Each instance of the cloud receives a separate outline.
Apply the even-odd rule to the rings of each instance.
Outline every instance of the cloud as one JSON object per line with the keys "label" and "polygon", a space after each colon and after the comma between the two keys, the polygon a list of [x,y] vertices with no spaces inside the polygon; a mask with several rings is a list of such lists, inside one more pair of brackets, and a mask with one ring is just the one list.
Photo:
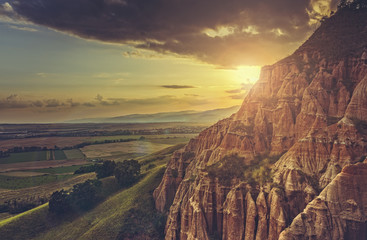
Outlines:
{"label": "cloud", "polygon": [[[250,0],[182,0],[178,1],[158,0],[16,0],[1,5],[0,14],[3,18],[24,20],[79,36],[84,38],[117,43],[128,44],[138,49],[152,50],[160,54],[172,53],[183,56],[193,57],[201,61],[219,66],[228,67],[243,65],[261,65],[270,63],[288,54],[307,38],[312,31],[320,16],[329,12],[331,8],[335,6],[335,0],[308,0],[304,1],[284,0],[275,1],[271,0],[254,1]],[[139,51],[125,52],[126,56],[133,57],[142,55]]]}
{"label": "cloud", "polygon": [[230,95],[229,97],[232,99],[239,100],[237,99],[242,100],[245,98],[246,94],[247,93],[242,93],[238,94]]}
{"label": "cloud", "polygon": [[198,97],[201,95],[195,94],[184,94],[184,96],[194,97]]}
{"label": "cloud", "polygon": [[243,99],[248,91],[252,88],[253,84],[251,83],[241,83],[240,88],[230,90],[226,90],[225,92],[233,95],[228,96],[233,99]]}
{"label": "cloud", "polygon": [[234,93],[239,93],[243,90],[241,89],[234,89],[232,90],[228,90],[225,92],[233,94]]}
{"label": "cloud", "polygon": [[210,103],[207,99],[203,98],[198,95],[192,94],[185,94],[184,96],[166,95],[154,97],[146,98],[106,98],[99,94],[91,101],[81,102],[76,102],[72,99],[60,100],[62,99],[46,99],[30,100],[24,99],[16,94],[12,94],[8,96],[0,99],[0,109],[22,108],[39,109],[58,109],[60,110],[65,109],[77,108],[86,107],[90,108],[92,107],[96,108],[111,107],[117,106],[126,107],[154,105],[160,105],[175,104],[198,105]]}
{"label": "cloud", "polygon": [[183,89],[192,88],[196,88],[195,86],[185,85],[161,85],[163,86],[159,86],[163,88],[174,89]]}
{"label": "cloud", "polygon": [[44,100],[45,104],[45,107],[49,108],[60,107],[58,106],[63,106],[63,103],[60,103],[58,100],[54,99],[46,99],[48,100]]}
{"label": "cloud", "polygon": [[2,99],[0,99],[0,109],[25,109],[27,108],[32,109],[53,108],[72,108],[80,106],[80,103],[76,102],[75,103],[72,99],[68,99],[65,101],[60,100],[56,99],[46,99],[32,100],[28,100],[24,99],[16,94],[12,94]]}
{"label": "cloud", "polygon": [[83,106],[90,107],[96,107],[96,105],[92,103],[88,102],[86,102],[82,104]]}
{"label": "cloud", "polygon": [[12,25],[10,25],[10,28],[22,31],[35,32],[39,31],[38,30],[34,28],[22,26]]}
{"label": "cloud", "polygon": [[166,104],[175,105],[186,105],[191,106],[189,105],[195,106],[209,103],[209,101],[198,96],[192,96],[194,95],[189,96],[179,97],[172,95],[162,95],[164,96],[160,96],[149,98],[139,98],[135,99],[119,98],[109,98],[110,103],[115,105],[128,106],[136,106],[141,105],[139,106],[154,105],[168,105]]}

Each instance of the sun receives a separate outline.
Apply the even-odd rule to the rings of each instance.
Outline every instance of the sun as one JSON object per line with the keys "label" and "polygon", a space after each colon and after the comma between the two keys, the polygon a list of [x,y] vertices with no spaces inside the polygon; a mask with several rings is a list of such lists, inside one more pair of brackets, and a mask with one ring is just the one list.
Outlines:
{"label": "sun", "polygon": [[238,70],[233,71],[233,77],[235,81],[240,83],[241,85],[242,83],[249,84],[253,84],[259,79],[261,68],[260,66],[241,66],[236,69]]}

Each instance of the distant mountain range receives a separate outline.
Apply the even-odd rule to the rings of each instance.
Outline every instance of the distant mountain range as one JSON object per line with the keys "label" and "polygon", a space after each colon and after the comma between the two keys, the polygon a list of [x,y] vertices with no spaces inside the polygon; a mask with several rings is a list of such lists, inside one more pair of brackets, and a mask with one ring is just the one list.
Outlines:
{"label": "distant mountain range", "polygon": [[226,108],[216,109],[204,111],[188,111],[170,112],[166,112],[151,114],[134,114],[115,117],[107,118],[91,118],[79,119],[67,121],[67,123],[150,123],[173,122],[185,122],[208,123],[213,123],[221,119],[226,118],[237,111],[240,106],[231,106],[233,107]]}

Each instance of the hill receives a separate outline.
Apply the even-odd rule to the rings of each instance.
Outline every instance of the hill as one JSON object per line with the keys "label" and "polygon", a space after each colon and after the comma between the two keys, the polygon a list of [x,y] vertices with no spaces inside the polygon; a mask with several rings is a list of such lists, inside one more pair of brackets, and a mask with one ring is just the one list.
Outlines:
{"label": "hill", "polygon": [[80,119],[68,121],[68,123],[151,123],[174,122],[182,122],[205,123],[213,123],[228,116],[232,114],[238,110],[239,106],[234,106],[228,108],[216,109],[205,111],[189,111],[171,112],[167,112],[151,114],[135,114],[116,117],[106,118],[100,118]]}
{"label": "hill", "polygon": [[8,219],[0,221],[0,233],[1,239],[13,240],[36,239],[125,239],[161,239],[163,233],[165,220],[163,215],[159,214],[155,211],[152,195],[153,190],[157,187],[161,179],[166,164],[172,153],[184,145],[178,144],[137,159],[142,165],[142,170],[143,176],[140,181],[131,187],[126,189],[119,189],[114,177],[110,177],[102,179],[104,194],[108,197],[94,208],[88,211],[60,216],[54,216],[48,212],[48,204],[46,204]]}

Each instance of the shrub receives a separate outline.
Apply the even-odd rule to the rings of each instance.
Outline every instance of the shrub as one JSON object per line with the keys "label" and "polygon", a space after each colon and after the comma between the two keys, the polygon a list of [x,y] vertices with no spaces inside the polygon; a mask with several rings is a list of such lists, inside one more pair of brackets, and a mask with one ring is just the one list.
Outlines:
{"label": "shrub", "polygon": [[86,182],[77,184],[73,186],[72,192],[70,194],[70,198],[72,207],[82,210],[87,210],[91,208],[96,203],[98,199],[97,197],[98,187],[101,186],[101,182],[98,180],[87,180]]}
{"label": "shrub", "polygon": [[53,213],[62,214],[70,211],[71,208],[69,195],[68,192],[67,192],[62,189],[61,191],[57,191],[52,194],[50,199],[49,202],[49,211]]}
{"label": "shrub", "polygon": [[232,178],[242,178],[243,176],[243,172],[245,171],[246,167],[244,163],[245,162],[245,158],[241,157],[236,153],[228,155],[227,155],[222,158],[222,160],[208,167],[207,167],[206,171],[208,172],[208,177],[213,178],[217,177],[220,183],[226,186],[230,186]]}
{"label": "shrub", "polygon": [[110,176],[112,176],[114,174],[114,170],[116,166],[116,163],[113,161],[106,160],[108,161],[103,161],[103,163],[95,166],[95,170],[98,179],[103,178]]}
{"label": "shrub", "polygon": [[87,166],[83,166],[76,170],[75,170],[74,174],[80,174],[94,172],[96,171],[96,165],[89,165]]}
{"label": "shrub", "polygon": [[136,182],[137,181],[139,176],[140,176],[140,170],[141,166],[138,161],[134,160],[124,160],[123,162],[119,162],[116,166],[114,171],[114,175],[116,178],[119,184],[124,187],[129,186]]}
{"label": "shrub", "polygon": [[100,190],[100,187],[102,183],[98,180],[88,180],[83,183],[80,183],[73,186],[72,190],[68,191],[63,190],[54,192],[51,196],[49,203],[49,211],[53,213],[60,214],[66,213],[72,210],[83,210],[81,211],[87,210],[93,207],[97,203],[99,199],[97,194]]}

